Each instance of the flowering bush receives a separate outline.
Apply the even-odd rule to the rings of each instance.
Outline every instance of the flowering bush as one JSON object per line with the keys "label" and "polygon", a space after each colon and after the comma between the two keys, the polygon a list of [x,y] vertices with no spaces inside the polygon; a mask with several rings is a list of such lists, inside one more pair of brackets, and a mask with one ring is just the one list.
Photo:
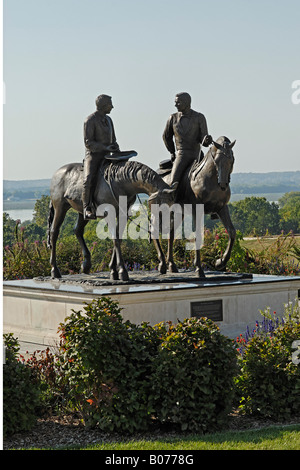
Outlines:
{"label": "flowering bush", "polygon": [[[4,246],[3,269],[3,275],[4,279],[22,279],[31,278],[39,276],[50,276],[50,250],[48,249],[45,241],[36,240],[32,242],[27,238],[25,238],[26,232],[26,227],[20,225],[18,220],[15,229],[15,242],[11,245]],[[57,248],[57,259],[62,273],[67,274],[75,273],[80,271],[81,255],[79,244],[74,244],[74,237],[66,237],[63,243],[59,242]]]}
{"label": "flowering bush", "polygon": [[64,371],[62,367],[61,354],[58,348],[55,352],[50,351],[50,347],[43,351],[37,350],[31,356],[26,359],[20,354],[20,358],[23,362],[25,364],[31,368],[33,375],[40,386],[40,400],[39,415],[46,415],[63,410],[67,412],[69,402],[68,398],[69,390]]}
{"label": "flowering bush", "polygon": [[255,251],[253,250],[248,252],[251,258],[251,264],[250,266],[251,272],[255,273],[275,275],[294,275],[300,273],[300,265],[291,255],[296,246],[295,245],[295,238],[292,232],[287,233],[289,234],[280,233],[282,234],[275,238],[271,244],[264,244],[264,237],[256,239],[260,245],[260,248]]}
{"label": "flowering bush", "polygon": [[294,304],[290,303],[286,306],[284,317],[278,318],[275,311],[272,315],[269,308],[262,312],[264,318],[262,322],[256,324],[256,328],[251,332],[247,330],[245,336],[241,335],[237,340],[240,357],[240,366],[241,370],[236,381],[240,404],[240,408],[247,413],[254,414],[279,420],[284,420],[300,412],[300,367],[293,360],[293,342],[300,339],[300,310],[297,300]]}

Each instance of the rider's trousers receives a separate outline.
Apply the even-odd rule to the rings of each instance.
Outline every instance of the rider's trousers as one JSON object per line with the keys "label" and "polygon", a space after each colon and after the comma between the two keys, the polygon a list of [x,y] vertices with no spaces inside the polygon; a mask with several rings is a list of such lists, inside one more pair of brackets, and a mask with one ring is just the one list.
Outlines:
{"label": "rider's trousers", "polygon": [[200,160],[201,156],[199,159],[199,153],[198,153],[187,151],[186,152],[178,151],[176,154],[175,160],[174,160],[171,173],[171,180],[170,185],[176,182],[180,182],[181,178],[188,167],[190,165],[191,165],[194,160]]}
{"label": "rider's trousers", "polygon": [[98,154],[87,154],[83,162],[84,166],[83,175],[83,191],[82,195],[83,201],[83,205],[84,209],[88,208],[92,211],[93,199],[93,193],[95,189],[96,179],[100,166],[104,158]]}

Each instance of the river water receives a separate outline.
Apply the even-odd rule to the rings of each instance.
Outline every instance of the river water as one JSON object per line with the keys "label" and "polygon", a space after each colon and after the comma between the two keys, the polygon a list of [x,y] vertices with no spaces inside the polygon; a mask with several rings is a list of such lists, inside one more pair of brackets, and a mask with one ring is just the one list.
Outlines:
{"label": "river water", "polygon": [[33,210],[31,209],[10,209],[8,210],[4,210],[4,212],[8,213],[11,219],[12,218],[13,220],[17,220],[20,219],[22,223],[23,222],[28,220],[32,220],[33,216]]}
{"label": "river water", "polygon": [[20,219],[22,222],[30,220],[31,222],[33,215],[36,200],[31,200],[9,201],[3,201],[3,212],[8,213],[10,217],[14,220]]}

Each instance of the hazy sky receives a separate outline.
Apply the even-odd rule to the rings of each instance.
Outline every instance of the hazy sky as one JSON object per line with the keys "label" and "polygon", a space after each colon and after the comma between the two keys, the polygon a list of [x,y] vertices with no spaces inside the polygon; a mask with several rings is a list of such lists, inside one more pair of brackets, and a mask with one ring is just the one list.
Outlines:
{"label": "hazy sky", "polygon": [[59,166],[74,161],[80,161],[84,158],[83,125],[85,118],[95,110],[95,98],[102,93],[112,95],[114,107],[111,116],[114,122],[118,142],[122,150],[134,149],[139,153],[137,159],[156,169],[160,161],[169,157],[162,140],[162,134],[169,115],[175,111],[174,100],[176,92],[187,91],[192,95],[192,108],[203,113],[207,119],[209,131],[216,140],[221,134],[236,140],[234,172],[259,172],[300,170],[300,104],[292,103],[292,83],[300,78],[300,0],[294,0],[71,0],[3,0],[4,43],[4,79],[6,91],[6,103],[4,107],[4,163],[3,178],[16,180],[25,179],[50,178]]}

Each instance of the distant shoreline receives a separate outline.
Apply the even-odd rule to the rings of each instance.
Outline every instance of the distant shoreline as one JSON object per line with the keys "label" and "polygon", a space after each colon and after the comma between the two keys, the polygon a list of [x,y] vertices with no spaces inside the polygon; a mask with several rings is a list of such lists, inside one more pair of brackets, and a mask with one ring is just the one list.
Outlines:
{"label": "distant shoreline", "polygon": [[25,200],[13,201],[3,201],[3,211],[16,210],[20,210],[24,209],[29,210],[33,210],[37,199],[23,199]]}
{"label": "distant shoreline", "polygon": [[[35,199],[28,199],[8,201],[8,200],[3,201],[3,211],[18,210],[33,210],[36,202],[39,198]],[[246,198],[247,197],[264,197],[270,202],[276,202],[285,194],[280,192],[276,193],[257,193],[253,192],[253,193],[236,193],[231,194],[230,202],[235,202]]]}

